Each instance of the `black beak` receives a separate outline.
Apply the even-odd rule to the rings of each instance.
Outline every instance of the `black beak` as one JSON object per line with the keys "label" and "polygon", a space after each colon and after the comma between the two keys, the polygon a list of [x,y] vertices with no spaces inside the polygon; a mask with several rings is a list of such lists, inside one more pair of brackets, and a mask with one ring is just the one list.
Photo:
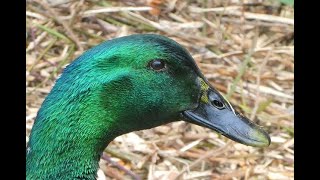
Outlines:
{"label": "black beak", "polygon": [[270,142],[270,137],[263,129],[235,111],[231,105],[223,97],[220,93],[207,83],[201,79],[201,86],[202,94],[197,109],[189,110],[182,112],[183,119],[188,122],[212,129],[235,141],[246,145],[258,147],[264,147],[269,146]]}

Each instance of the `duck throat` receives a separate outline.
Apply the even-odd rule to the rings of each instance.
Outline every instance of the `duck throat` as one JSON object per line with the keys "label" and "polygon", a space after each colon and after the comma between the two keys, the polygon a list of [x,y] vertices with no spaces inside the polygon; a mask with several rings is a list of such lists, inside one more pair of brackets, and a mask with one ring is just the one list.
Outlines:
{"label": "duck throat", "polygon": [[116,137],[116,133],[112,132],[112,123],[111,119],[112,115],[108,114],[97,105],[89,102],[94,102],[91,92],[87,92],[77,93],[74,98],[70,96],[66,96],[60,97],[57,93],[57,89],[54,88],[42,105],[39,111],[33,127],[31,133],[27,149],[26,166],[27,179],[96,179],[100,156],[106,146]]}

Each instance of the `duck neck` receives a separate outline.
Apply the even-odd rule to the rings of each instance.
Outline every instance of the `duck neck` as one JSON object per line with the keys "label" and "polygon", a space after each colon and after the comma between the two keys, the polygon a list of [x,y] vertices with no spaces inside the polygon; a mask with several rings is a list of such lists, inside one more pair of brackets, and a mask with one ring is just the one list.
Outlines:
{"label": "duck neck", "polygon": [[27,179],[96,179],[100,156],[105,148],[119,133],[112,131],[116,126],[114,122],[115,118],[110,113],[94,103],[85,103],[92,102],[84,98],[90,98],[90,92],[77,93],[73,96],[68,96],[60,97],[57,89],[53,89],[44,102],[39,111],[32,130],[27,150],[26,165]]}

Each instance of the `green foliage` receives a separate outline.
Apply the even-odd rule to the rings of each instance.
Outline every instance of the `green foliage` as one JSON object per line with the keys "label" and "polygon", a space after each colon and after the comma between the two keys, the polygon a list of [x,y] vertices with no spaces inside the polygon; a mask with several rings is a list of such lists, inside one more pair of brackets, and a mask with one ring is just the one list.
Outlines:
{"label": "green foliage", "polygon": [[278,0],[282,3],[290,6],[294,6],[294,0]]}

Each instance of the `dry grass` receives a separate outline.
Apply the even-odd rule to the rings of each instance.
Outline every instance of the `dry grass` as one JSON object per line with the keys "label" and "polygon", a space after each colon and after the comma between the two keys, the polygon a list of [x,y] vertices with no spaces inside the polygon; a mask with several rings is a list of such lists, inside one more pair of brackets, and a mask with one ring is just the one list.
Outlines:
{"label": "dry grass", "polygon": [[[132,0],[112,1],[92,0],[88,1],[60,0],[29,0],[27,4],[27,37],[26,52],[27,96],[26,133],[29,134],[38,109],[63,67],[87,49],[111,38],[137,33],[156,33],[165,35],[179,42],[188,49],[205,75],[217,89],[230,98],[231,102],[238,106],[239,110],[265,128],[271,136],[272,144],[267,148],[254,148],[235,143],[208,129],[183,122],[177,122],[151,129],[127,134],[115,139],[106,150],[112,160],[145,179],[155,180],[186,179],[293,179],[294,159],[293,83],[294,73],[293,8],[282,6],[272,1],[254,1],[190,0],[186,1],[168,0]],[[108,179],[130,179],[132,177],[101,159],[101,168]]]}

